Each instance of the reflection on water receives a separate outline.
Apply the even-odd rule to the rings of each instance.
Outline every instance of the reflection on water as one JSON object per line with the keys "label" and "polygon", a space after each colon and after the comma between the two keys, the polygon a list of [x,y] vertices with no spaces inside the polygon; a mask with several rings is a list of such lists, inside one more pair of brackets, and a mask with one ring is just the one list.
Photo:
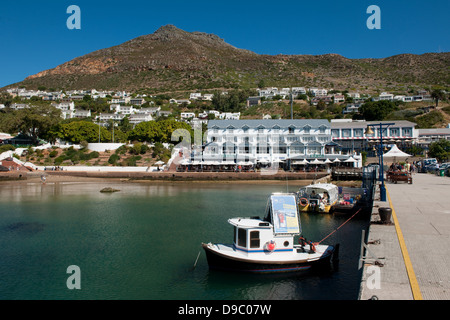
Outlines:
{"label": "reflection on water", "polygon": [[0,201],[4,200],[15,201],[25,201],[36,198],[43,200],[53,199],[59,196],[89,196],[93,198],[98,197],[98,194],[103,187],[111,187],[119,189],[122,196],[160,196],[164,197],[175,196],[180,192],[186,191],[190,189],[188,186],[183,187],[182,185],[175,188],[174,186],[161,184],[156,185],[117,183],[105,183],[101,184],[93,183],[67,182],[48,182],[44,184],[40,183],[29,183],[21,185],[0,185]]}
{"label": "reflection on water", "polygon": [[[224,184],[112,183],[57,183],[13,185],[0,185],[0,277],[2,281],[0,288],[0,299],[253,299],[357,299],[361,273],[357,270],[361,229],[368,227],[365,219],[353,219],[326,241],[330,244],[341,243],[340,265],[338,271],[320,274],[250,275],[209,270],[205,255],[200,246],[202,242],[231,242],[233,230],[226,220],[238,216],[263,216],[269,193],[285,191],[286,186]],[[314,241],[320,241],[348,218],[324,214],[312,215],[301,213],[303,236]],[[82,275],[82,289],[78,291],[68,290],[65,285],[67,277],[66,268],[74,264],[80,267]],[[99,193],[104,186],[122,190],[111,194]],[[200,255],[197,266],[193,266],[199,251]]]}

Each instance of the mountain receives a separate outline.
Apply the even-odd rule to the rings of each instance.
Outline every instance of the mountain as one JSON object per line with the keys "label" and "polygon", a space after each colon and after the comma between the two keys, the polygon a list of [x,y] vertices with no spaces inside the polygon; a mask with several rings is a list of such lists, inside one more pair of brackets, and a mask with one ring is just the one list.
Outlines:
{"label": "mountain", "polygon": [[24,86],[31,89],[41,86],[58,89],[93,89],[128,90],[149,89],[155,92],[218,88],[256,87],[263,82],[265,86],[320,86],[344,89],[400,87],[440,85],[448,86],[449,82],[450,53],[427,53],[422,55],[404,54],[381,59],[349,59],[336,54],[313,55],[262,55],[234,47],[215,35],[201,32],[187,32],[167,24],[150,35],[144,35],[113,47],[96,51],[69,61],[54,68],[30,76],[23,81],[9,86]]}

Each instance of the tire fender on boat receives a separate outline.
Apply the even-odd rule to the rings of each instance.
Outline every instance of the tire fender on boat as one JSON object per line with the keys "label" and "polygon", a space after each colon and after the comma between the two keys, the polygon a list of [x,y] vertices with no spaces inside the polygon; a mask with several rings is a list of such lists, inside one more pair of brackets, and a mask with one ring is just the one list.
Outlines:
{"label": "tire fender on boat", "polygon": [[268,241],[265,245],[265,249],[270,252],[271,252],[275,251],[276,245],[275,241],[273,240]]}
{"label": "tire fender on boat", "polygon": [[308,205],[308,199],[303,197],[304,198],[300,198],[299,200],[299,204],[302,206],[304,206]]}

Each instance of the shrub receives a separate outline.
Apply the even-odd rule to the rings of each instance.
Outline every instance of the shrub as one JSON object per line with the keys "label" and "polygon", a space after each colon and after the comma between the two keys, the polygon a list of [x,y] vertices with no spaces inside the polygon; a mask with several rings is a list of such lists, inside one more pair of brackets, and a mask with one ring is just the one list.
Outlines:
{"label": "shrub", "polygon": [[64,160],[66,160],[64,156],[60,156],[58,157],[54,160],[54,164],[57,165],[61,165]]}
{"label": "shrub", "polygon": [[52,158],[56,157],[58,154],[59,153],[55,150],[54,150],[49,153],[49,157]]}
{"label": "shrub", "polygon": [[7,152],[5,151],[13,150],[14,152],[15,148],[13,145],[9,144],[5,144],[5,145],[0,146],[0,153]]}
{"label": "shrub", "polygon": [[115,165],[120,158],[117,154],[115,154],[115,153],[111,155],[108,160],[108,163],[111,164]]}
{"label": "shrub", "polygon": [[99,152],[95,151],[91,152],[89,155],[89,159],[91,159],[98,158],[99,156]]}

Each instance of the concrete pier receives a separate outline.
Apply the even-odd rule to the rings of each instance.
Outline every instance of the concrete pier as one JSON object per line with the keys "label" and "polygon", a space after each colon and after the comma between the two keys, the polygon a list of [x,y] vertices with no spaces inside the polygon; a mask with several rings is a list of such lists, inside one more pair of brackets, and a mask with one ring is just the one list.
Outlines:
{"label": "concrete pier", "polygon": [[[360,300],[374,298],[385,300],[450,300],[450,178],[427,174],[413,174],[413,184],[402,183],[394,184],[387,183],[388,202],[375,201],[368,238],[360,294]],[[392,223],[382,225],[378,213],[378,207],[392,207]]]}

